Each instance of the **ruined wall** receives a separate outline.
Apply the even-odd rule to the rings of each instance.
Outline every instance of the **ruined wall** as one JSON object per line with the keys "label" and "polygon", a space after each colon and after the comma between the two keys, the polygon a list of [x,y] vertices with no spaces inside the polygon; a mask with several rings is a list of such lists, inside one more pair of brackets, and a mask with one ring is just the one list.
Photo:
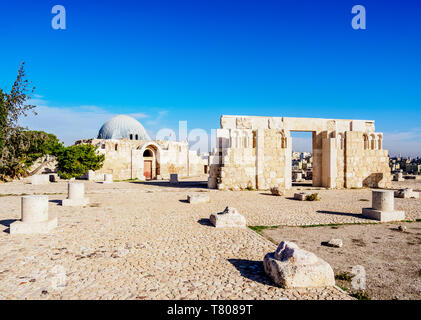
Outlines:
{"label": "ruined wall", "polygon": [[[333,188],[386,187],[390,184],[391,177],[388,165],[388,154],[386,150],[382,150],[382,135],[375,132],[374,121],[363,120],[323,119],[299,118],[228,116],[221,116],[221,129],[217,130],[217,147],[212,153],[209,181],[209,188],[230,189],[241,189],[248,185],[261,189],[267,189],[276,186],[287,189],[291,187],[291,166],[292,144],[290,131],[308,131],[313,133],[313,186]],[[245,136],[253,135],[253,145],[241,145],[237,143],[239,134]]]}
{"label": "ruined wall", "polygon": [[[275,129],[268,129],[263,131],[264,136],[263,159],[262,167],[263,173],[262,175],[258,175],[257,184],[259,189],[268,189],[275,186],[283,188],[288,188],[287,181],[291,179],[291,169],[287,172],[285,169],[291,161],[292,152],[290,148],[290,142],[289,138],[284,131],[282,131]],[[257,154],[259,155],[262,150],[258,149]]]}
{"label": "ruined wall", "polygon": [[[354,132],[348,131],[346,134],[346,149],[345,172],[346,176],[345,183],[345,188],[362,188],[360,187],[386,188],[391,186],[391,177],[388,154],[387,150],[382,150],[382,138],[381,134],[369,134],[362,132]],[[368,136],[376,136],[372,141],[367,139]]]}
{"label": "ruined wall", "polygon": [[143,155],[145,150],[150,150],[153,156],[147,158],[152,160],[152,179],[158,178],[169,179],[171,173],[177,173],[181,177],[203,174],[205,165],[208,163],[194,152],[189,151],[188,142],[159,141],[127,140],[125,139],[92,139],[77,141],[76,144],[85,143],[93,144],[98,147],[98,153],[105,155],[104,166],[95,172],[99,174],[113,174],[114,180],[140,179],[144,179],[144,159]]}
{"label": "ruined wall", "polygon": [[227,188],[235,190],[250,188],[256,188],[256,151],[254,147],[256,141],[252,131],[243,129],[217,129],[218,142],[218,147],[214,154],[210,155],[210,166],[209,187],[223,189]]}

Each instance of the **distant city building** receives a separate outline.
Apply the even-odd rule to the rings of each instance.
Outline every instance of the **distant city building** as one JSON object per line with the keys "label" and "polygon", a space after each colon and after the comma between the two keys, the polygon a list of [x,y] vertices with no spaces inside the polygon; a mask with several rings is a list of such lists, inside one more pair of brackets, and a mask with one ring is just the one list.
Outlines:
{"label": "distant city building", "polygon": [[402,158],[401,156],[399,157],[393,157],[389,159],[389,165],[392,173],[402,172],[406,174],[410,174],[421,175],[421,158],[418,157],[413,159],[410,157],[406,158]]}

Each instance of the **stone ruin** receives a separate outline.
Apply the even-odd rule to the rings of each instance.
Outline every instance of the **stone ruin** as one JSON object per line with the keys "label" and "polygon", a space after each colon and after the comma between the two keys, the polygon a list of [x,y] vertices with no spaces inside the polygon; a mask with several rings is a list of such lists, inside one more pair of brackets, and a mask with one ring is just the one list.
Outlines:
{"label": "stone ruin", "polygon": [[397,198],[402,198],[407,199],[411,198],[415,199],[419,199],[419,192],[414,192],[412,188],[404,188],[406,189],[401,189],[394,192],[394,197]]}
{"label": "stone ruin", "polygon": [[104,179],[103,183],[105,184],[109,184],[113,183],[113,175],[111,174],[104,174]]}
{"label": "stone ruin", "polygon": [[240,214],[235,208],[230,207],[226,207],[224,211],[219,213],[213,214],[210,217],[210,221],[216,228],[233,227],[245,228],[246,226],[246,221],[245,217]]}
{"label": "stone ruin", "polygon": [[295,200],[304,201],[307,199],[305,198],[311,194],[307,192],[299,192],[294,194],[294,198]]}
{"label": "stone ruin", "polygon": [[292,185],[292,145],[291,132],[298,131],[312,132],[313,138],[313,169],[312,174],[313,186],[331,188],[359,188],[363,187],[382,188],[391,187],[391,175],[389,165],[388,151],[383,149],[383,134],[375,132],[374,121],[360,120],[272,117],[240,116],[221,116],[221,128],[216,131],[216,146],[210,157],[210,173],[208,183],[208,188],[229,189],[245,189],[250,185],[255,189],[267,190],[274,186],[284,189],[290,189]]}
{"label": "stone ruin", "polygon": [[305,288],[318,287],[335,286],[335,280],[333,270],[329,264],[314,254],[298,247],[295,243],[291,242],[282,241],[275,252],[269,253],[264,257],[264,269],[266,273],[272,280],[276,284],[281,287],[286,289],[293,288]]}
{"label": "stone ruin", "polygon": [[179,184],[178,175],[179,174],[170,174],[170,179],[169,183],[172,184]]}
{"label": "stone ruin", "polygon": [[57,217],[50,217],[48,211],[48,196],[25,196],[21,198],[21,220],[14,222],[10,225],[10,234],[21,234],[44,233],[48,233],[57,226]]}
{"label": "stone ruin", "polygon": [[84,196],[85,191],[84,186],[84,184],[82,183],[69,182],[68,185],[68,195],[67,199],[62,200],[62,206],[85,206],[89,203],[89,199]]}
{"label": "stone ruin", "polygon": [[191,194],[187,196],[187,199],[188,203],[193,204],[208,203],[210,202],[210,198],[209,194]]}
{"label": "stone ruin", "polygon": [[400,221],[405,219],[405,211],[395,211],[394,206],[394,192],[386,190],[372,190],[372,208],[362,208],[362,214],[367,217],[371,219],[377,220],[383,222]]}
{"label": "stone ruin", "polygon": [[395,181],[402,182],[406,180],[403,177],[403,173],[401,172],[399,172],[393,175],[393,181]]}

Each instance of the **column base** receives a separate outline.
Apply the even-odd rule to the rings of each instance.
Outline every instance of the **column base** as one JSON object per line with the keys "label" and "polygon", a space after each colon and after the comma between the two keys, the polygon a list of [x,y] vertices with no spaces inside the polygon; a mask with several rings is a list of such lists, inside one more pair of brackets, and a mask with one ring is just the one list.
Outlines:
{"label": "column base", "polygon": [[21,221],[17,221],[11,224],[10,227],[10,234],[27,234],[44,233],[48,233],[57,226],[58,223],[57,216],[46,221],[40,222],[25,223]]}
{"label": "column base", "polygon": [[89,204],[89,198],[83,198],[81,199],[66,199],[62,200],[61,206],[85,206]]}
{"label": "column base", "polygon": [[363,208],[362,211],[362,215],[368,218],[376,220],[382,222],[401,221],[405,219],[405,212],[403,211],[381,211],[370,208]]}

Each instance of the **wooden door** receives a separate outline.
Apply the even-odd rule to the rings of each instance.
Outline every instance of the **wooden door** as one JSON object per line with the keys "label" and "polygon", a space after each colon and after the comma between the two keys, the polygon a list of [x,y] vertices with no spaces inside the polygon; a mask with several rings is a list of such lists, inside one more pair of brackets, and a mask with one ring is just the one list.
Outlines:
{"label": "wooden door", "polygon": [[152,161],[150,160],[145,160],[144,163],[144,175],[146,179],[152,179]]}

